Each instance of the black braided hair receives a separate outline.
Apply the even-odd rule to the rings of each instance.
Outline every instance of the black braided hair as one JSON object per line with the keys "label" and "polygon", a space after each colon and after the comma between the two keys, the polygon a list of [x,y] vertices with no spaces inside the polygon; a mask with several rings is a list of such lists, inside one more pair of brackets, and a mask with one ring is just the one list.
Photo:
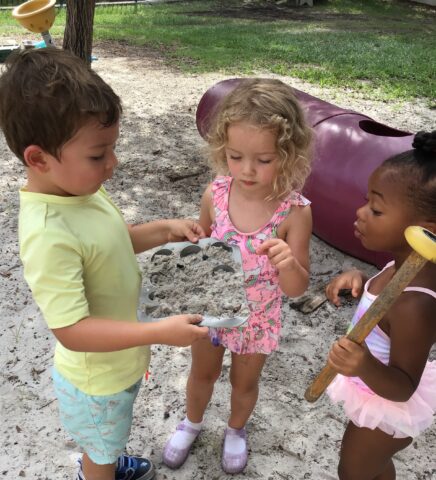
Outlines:
{"label": "black braided hair", "polygon": [[424,219],[431,221],[436,221],[436,130],[430,132],[420,131],[416,133],[412,145],[413,149],[402,153],[390,158],[383,163],[381,168],[387,168],[390,170],[401,170],[401,175],[400,180],[406,190],[406,194],[410,203]]}
{"label": "black braided hair", "polygon": [[419,152],[423,152],[426,154],[436,154],[436,131],[430,132],[418,131],[415,136],[412,144],[413,148]]}

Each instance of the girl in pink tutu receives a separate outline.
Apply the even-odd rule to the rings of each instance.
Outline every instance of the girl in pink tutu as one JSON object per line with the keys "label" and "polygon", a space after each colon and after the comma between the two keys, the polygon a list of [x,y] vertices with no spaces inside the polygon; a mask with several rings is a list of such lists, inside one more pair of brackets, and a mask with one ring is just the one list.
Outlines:
{"label": "girl in pink tutu", "polygon": [[[371,332],[362,346],[343,337],[334,344],[329,354],[329,364],[339,373],[327,390],[332,402],[343,402],[345,412],[350,420],[343,436],[338,472],[340,480],[394,480],[396,476],[392,458],[395,453],[407,447],[418,434],[431,425],[436,408],[436,362],[429,361],[430,350],[436,341],[436,264],[428,262],[401,295],[378,325]],[[370,177],[367,203],[358,210],[355,225],[355,234],[367,249],[390,252],[393,258],[380,273],[368,280],[363,273],[353,270],[343,273],[331,282],[327,288],[327,296],[334,304],[339,305],[339,290],[351,289],[352,295],[361,299],[350,326],[354,326],[412,251],[405,239],[404,230],[411,225],[420,225],[436,233],[436,131],[431,133],[419,132],[414,138],[413,149],[385,161]]]}
{"label": "girl in pink tutu", "polygon": [[196,342],[192,349],[192,364],[187,386],[187,414],[165,446],[163,458],[165,464],[172,468],[179,468],[186,459],[192,444],[200,432],[204,413],[212,395],[214,384],[220,375],[225,348],[231,352],[231,411],[224,437],[222,467],[226,473],[239,473],[246,466],[248,454],[245,426],[257,402],[259,379],[267,356],[278,348],[281,324],[280,317],[282,292],[288,296],[299,296],[306,290],[309,278],[309,245],[312,224],[310,202],[299,193],[310,170],[309,151],[312,134],[291,88],[278,80],[266,79],[247,79],[221,101],[208,137],[213,164],[219,175],[207,188],[202,198],[200,224],[210,236],[239,247],[242,255],[246,294],[250,313],[249,319],[242,327],[211,329],[209,340]]}

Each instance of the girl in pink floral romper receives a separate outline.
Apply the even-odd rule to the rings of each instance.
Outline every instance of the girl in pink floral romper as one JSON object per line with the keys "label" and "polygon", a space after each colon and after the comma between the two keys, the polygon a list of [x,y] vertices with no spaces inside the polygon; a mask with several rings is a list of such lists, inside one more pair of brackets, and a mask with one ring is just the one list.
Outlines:
{"label": "girl in pink floral romper", "polygon": [[299,193],[310,170],[309,154],[312,135],[291,87],[278,80],[268,79],[245,79],[221,101],[210,128],[208,138],[212,161],[219,175],[207,188],[202,198],[200,224],[210,236],[239,247],[241,251],[246,293],[250,314],[246,324],[237,328],[210,329],[210,340],[199,340],[192,345],[192,364],[187,386],[187,415],[164,447],[163,462],[171,468],[179,468],[186,459],[192,444],[200,432],[204,413],[213,392],[214,384],[221,372],[223,357],[226,347],[231,352],[232,360],[230,379],[232,387],[230,416],[224,437],[222,467],[226,473],[238,473],[246,467],[248,456],[245,426],[257,402],[260,376],[267,356],[278,348],[281,327],[280,318],[282,293],[290,297],[302,295],[307,288],[309,276],[309,245],[312,224],[310,202]]}
{"label": "girl in pink floral romper", "polygon": [[212,182],[212,195],[215,219],[211,227],[211,237],[219,239],[229,244],[238,246],[241,252],[245,281],[246,296],[251,314],[247,323],[240,327],[234,328],[210,329],[210,335],[214,343],[219,343],[233,352],[240,354],[249,354],[258,353],[269,354],[278,348],[281,325],[280,320],[282,293],[278,279],[278,270],[269,260],[268,255],[258,255],[257,250],[267,238],[277,238],[277,230],[280,225],[288,216],[292,206],[308,206],[310,202],[299,193],[291,192],[279,205],[271,218],[264,225],[252,232],[247,233],[241,232],[234,226],[229,216],[229,195],[232,183],[232,177],[226,176],[219,176]]}

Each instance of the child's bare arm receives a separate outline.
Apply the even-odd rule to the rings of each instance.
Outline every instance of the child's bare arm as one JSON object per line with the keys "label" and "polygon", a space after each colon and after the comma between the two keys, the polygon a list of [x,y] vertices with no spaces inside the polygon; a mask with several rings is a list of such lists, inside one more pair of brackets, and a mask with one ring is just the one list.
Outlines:
{"label": "child's bare arm", "polygon": [[397,394],[405,401],[411,396],[418,386],[423,371],[433,345],[436,341],[435,304],[435,299],[425,293],[409,291],[403,293],[388,314],[387,318],[389,323],[391,344],[389,368],[400,371],[403,375],[403,383],[396,385],[391,390],[389,385],[383,385],[388,394]]}
{"label": "child's bare arm", "polygon": [[405,401],[410,395],[403,399],[404,391],[412,393],[410,379],[401,371],[384,364],[371,354],[365,343],[360,345],[350,340],[344,336],[334,343],[329,353],[328,362],[331,367],[338,373],[350,377],[360,377],[362,381],[377,394],[392,401]]}
{"label": "child's bare arm", "polygon": [[344,272],[336,277],[327,285],[326,290],[326,296],[334,305],[338,306],[340,305],[339,292],[342,290],[350,289],[352,294],[354,298],[360,297],[362,293],[364,285],[367,280],[367,278],[364,273],[356,269],[352,269],[351,271]]}
{"label": "child's bare arm", "polygon": [[[405,292],[391,309],[385,319],[390,327],[389,334],[391,341],[390,359],[389,364],[385,365],[373,356],[365,346],[358,345],[344,337],[334,344],[329,355],[329,364],[340,373],[347,376],[358,376],[377,394],[390,400],[400,402],[407,401],[417,388],[431,348],[436,339],[436,326],[434,320],[434,300],[429,295],[428,299],[422,298],[424,294],[413,292]],[[422,295],[419,303],[411,301],[411,296]]]}
{"label": "child's bare arm", "polygon": [[188,240],[195,243],[200,238],[205,236],[204,231],[198,223],[193,220],[175,219],[168,219],[166,220],[159,220],[137,225],[128,225],[128,229],[133,247],[135,253],[139,253],[165,243],[179,241]]}
{"label": "child's bare arm", "polygon": [[104,318],[88,317],[70,326],[54,329],[52,331],[61,344],[69,350],[87,352],[108,352],[146,345],[157,344],[164,344],[178,346],[189,346],[197,339],[207,337],[209,328],[195,325],[201,320],[201,316],[185,314],[175,316],[156,322],[143,323],[118,321]]}
{"label": "child's bare arm", "polygon": [[206,236],[210,236],[211,232],[211,226],[213,222],[214,218],[213,202],[212,195],[212,185],[210,184],[206,189],[203,194],[201,201],[200,214],[199,223],[205,232]]}

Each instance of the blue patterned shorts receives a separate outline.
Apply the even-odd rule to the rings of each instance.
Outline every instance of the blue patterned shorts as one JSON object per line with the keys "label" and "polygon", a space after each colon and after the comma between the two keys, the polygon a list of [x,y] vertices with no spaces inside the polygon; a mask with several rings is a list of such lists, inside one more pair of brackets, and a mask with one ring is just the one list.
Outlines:
{"label": "blue patterned shorts", "polygon": [[115,463],[118,457],[123,454],[130,434],[133,405],[141,384],[141,380],[127,389],[114,395],[102,396],[91,396],[82,392],[69,382],[53,367],[53,379],[54,387],[58,400],[61,421],[68,433],[95,464],[110,464]]}

